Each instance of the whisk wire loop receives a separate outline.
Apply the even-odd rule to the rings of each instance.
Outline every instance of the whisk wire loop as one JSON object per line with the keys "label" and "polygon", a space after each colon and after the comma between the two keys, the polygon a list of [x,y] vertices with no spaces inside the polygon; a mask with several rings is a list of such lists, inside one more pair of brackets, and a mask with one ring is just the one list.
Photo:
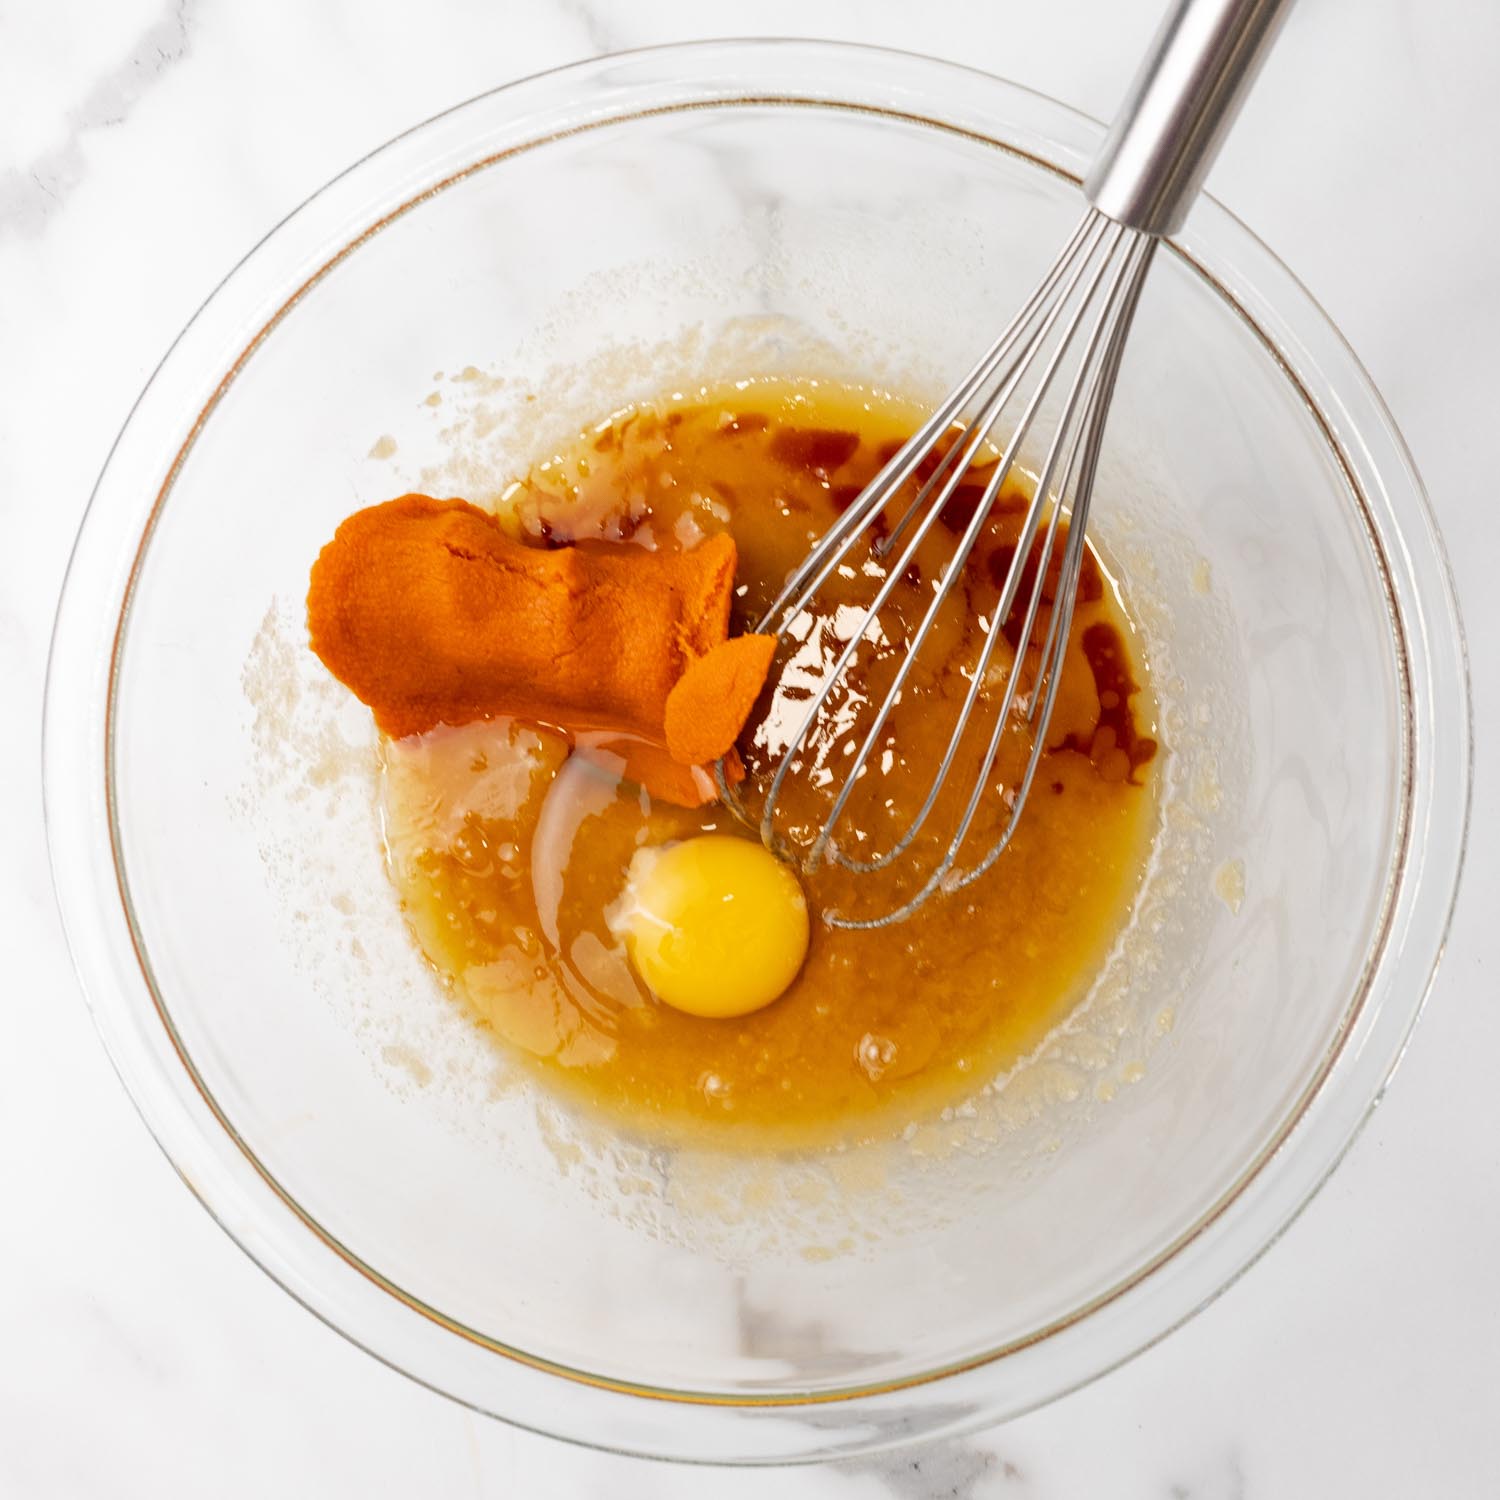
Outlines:
{"label": "whisk wire loop", "polygon": [[[766,845],[811,867],[830,860],[859,875],[884,870],[909,850],[936,808],[979,710],[998,645],[1019,603],[1022,617],[1012,637],[1015,653],[963,811],[935,865],[913,897],[880,917],[866,918],[827,912],[824,919],[837,926],[876,927],[908,916],[940,889],[961,889],[990,867],[1009,842],[1036,774],[1065,656],[1083,557],[1084,532],[1103,416],[1153,241],[1091,209],[1016,317],[921,429],[898,450],[795,570],[756,627],[787,640],[804,637],[816,624],[807,610],[830,579],[865,546],[886,562],[885,577],[854,623],[840,626],[834,661],[813,685],[786,739],[757,816],[752,816],[718,765],[719,788],[735,815],[756,827]],[[915,813],[888,848],[859,858],[839,846],[835,835],[923,652],[964,571],[1050,395],[1081,344],[994,609],[947,743]],[[793,770],[821,771],[804,763],[815,728],[861,651],[884,642],[880,616],[957,493],[975,469],[984,476],[980,496],[935,581],[931,596],[836,792],[830,809],[806,849],[792,850],[777,828],[778,801]],[[1021,778],[1006,791],[1006,816],[998,837],[975,867],[956,870],[1016,703],[1065,514],[1068,520],[1059,576],[1024,713],[1033,737]],[[998,459],[980,467],[998,422],[1037,366],[1040,370]],[[930,469],[893,528],[872,545],[867,533],[925,463]]]}
{"label": "whisk wire loop", "polygon": [[[999,637],[1015,605],[1046,505],[1051,508],[1016,641],[1015,656],[964,810],[940,859],[918,890],[902,905],[877,917],[859,919],[831,912],[826,919],[834,926],[861,928],[884,926],[910,915],[939,890],[960,890],[988,870],[1008,845],[1019,822],[1042,756],[1076,604],[1087,517],[1108,398],[1154,241],[1125,230],[1112,238],[1059,348],[1066,350],[1092,307],[1096,310],[1027,511],[995,610],[946,751],[914,823],[889,855],[908,848],[918,823],[932,810],[971,723]],[[964,872],[954,870],[985,794],[990,773],[1017,696],[1040,609],[1060,521],[1066,512],[1069,523],[1058,583],[1026,713],[1034,731],[1023,773],[1008,794],[1005,820],[995,841],[977,864]],[[1035,397],[1010,443],[1012,449],[1023,441],[1036,407]],[[908,662],[922,649],[930,618],[910,638]],[[849,869],[882,868],[890,858],[867,861],[840,860]],[[987,494],[970,526],[982,523],[993,495]],[[846,804],[852,777],[840,793]],[[1049,380],[1057,366],[1056,358],[1047,370]]]}
{"label": "whisk wire loop", "polygon": [[[1064,332],[1035,391],[989,479],[904,658],[808,857],[814,861],[824,851],[850,871],[869,874],[884,868],[911,845],[936,804],[959,751],[1021,581],[1025,565],[1050,489],[1054,454],[1050,454],[1026,511],[1016,550],[953,731],[923,801],[902,835],[886,852],[869,859],[854,860],[832,845],[832,834],[944,604],[962,574],[1028,434],[1047,389],[1066,354],[1078,327],[1077,319]],[[1013,386],[1042,347],[1052,324],[1089,263],[1085,260],[1017,365],[1016,374],[984,406],[964,444],[964,458],[933,503],[919,536],[941,515],[1008,401]],[[1023,642],[1028,640],[1061,506],[1053,506],[1042,563],[1021,634]],[[1126,231],[1114,225],[1104,256],[1083,296],[1086,310]],[[1008,713],[1017,674],[1014,670],[1002,715]],[[907,516],[924,502],[920,494]],[[1076,402],[1076,385],[1069,404]]]}

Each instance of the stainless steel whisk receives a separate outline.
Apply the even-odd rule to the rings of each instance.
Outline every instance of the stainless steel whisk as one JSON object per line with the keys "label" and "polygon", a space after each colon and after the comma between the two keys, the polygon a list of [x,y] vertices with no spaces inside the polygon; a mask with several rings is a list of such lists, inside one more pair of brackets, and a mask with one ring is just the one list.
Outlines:
{"label": "stainless steel whisk", "polygon": [[[755,628],[785,641],[821,589],[865,545],[885,559],[900,554],[785,744],[757,817],[750,813],[718,767],[719,786],[730,806],[778,852],[788,852],[775,822],[783,787],[827,704],[863,650],[880,635],[879,614],[962,482],[976,467],[985,485],[860,746],[849,761],[826,818],[802,856],[804,866],[830,859],[859,874],[878,873],[907,852],[934,809],[971,724],[1001,631],[1019,610],[1019,641],[984,757],[951,837],[919,890],[895,909],[873,918],[825,914],[833,926],[880,927],[908,916],[938,892],[959,890],[984,874],[1009,844],[1027,801],[1047,737],[1077,599],[1091,495],[1112,394],[1136,305],[1158,241],[1179,227],[1288,6],[1288,0],[1177,0],[1160,28],[1082,190],[1091,205],[1052,266],[1006,329],[920,429],[887,463],[807,555]],[[868,858],[854,858],[839,847],[835,837],[856,785],[1011,472],[1050,396],[1062,399],[1008,571],[944,754],[912,822],[889,849]],[[1029,720],[1032,742],[1020,780],[1005,791],[1005,818],[985,854],[963,869],[958,861],[987,789],[988,774],[1013,709]],[[1028,695],[1020,695],[1021,665],[1033,643],[1062,517],[1068,522],[1036,673]],[[890,533],[872,544],[864,536],[909,480],[936,462]],[[1021,408],[997,462],[975,464],[993,455],[992,432],[1013,402]],[[1040,535],[1040,550],[1023,599],[1027,565]]]}

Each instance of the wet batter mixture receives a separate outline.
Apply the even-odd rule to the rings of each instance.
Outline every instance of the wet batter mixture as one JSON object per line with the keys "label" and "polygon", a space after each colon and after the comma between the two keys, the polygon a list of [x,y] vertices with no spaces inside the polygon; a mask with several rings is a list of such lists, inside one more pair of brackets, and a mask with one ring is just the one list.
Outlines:
{"label": "wet batter mixture", "polygon": [[[898,1130],[925,1112],[954,1103],[1016,1064],[1081,1000],[1130,910],[1155,825],[1151,764],[1157,750],[1149,689],[1118,587],[1089,550],[1046,754],[1016,835],[985,876],[885,929],[838,930],[822,917],[890,910],[922,881],[981,765],[989,785],[962,863],[971,865],[999,832],[1030,739],[1024,714],[1016,713],[991,764],[976,743],[907,855],[876,877],[825,864],[802,876],[810,940],[799,973],[776,1002],[739,1018],[703,1019],[662,1003],[640,978],[622,935],[621,906],[642,854],[706,832],[751,838],[718,802],[691,809],[652,800],[607,750],[588,755],[588,738],[538,723],[495,718],[382,742],[382,808],[390,872],[419,945],[478,1027],[569,1095],[656,1139],[706,1135],[731,1146],[804,1145]],[[731,635],[752,628],[790,570],[921,419],[920,411],[880,393],[814,382],[752,381],[674,396],[615,414],[509,487],[498,511],[512,537],[552,550],[595,539],[658,551],[694,548],[726,530],[739,547]],[[1007,481],[930,650],[924,652],[836,838],[855,857],[889,846],[920,803],[970,681],[1029,492],[1019,478]],[[816,827],[914,625],[982,490],[982,474],[959,491],[895,590],[879,641],[833,701],[789,779],[782,824],[794,844]],[[842,643],[840,600],[867,602],[890,565],[865,549],[806,621],[778,697],[765,692],[740,742],[747,801],[764,782],[808,681]],[[1022,707],[1035,652],[1013,667],[1016,620],[996,649],[981,701],[996,704],[1009,671],[1021,670]],[[746,918],[755,960],[775,961],[776,931]]]}

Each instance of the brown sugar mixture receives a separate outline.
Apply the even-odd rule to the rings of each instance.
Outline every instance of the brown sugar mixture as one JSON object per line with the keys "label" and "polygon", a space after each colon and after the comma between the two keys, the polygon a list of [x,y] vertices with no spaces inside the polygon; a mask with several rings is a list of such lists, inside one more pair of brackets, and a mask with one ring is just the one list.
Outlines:
{"label": "brown sugar mixture", "polygon": [[[982,764],[989,784],[960,866],[971,867],[995,839],[1030,740],[1025,712],[1014,713],[993,759],[979,746],[960,766],[906,855],[875,876],[825,863],[801,878],[810,920],[806,960],[780,999],[750,1014],[711,1020],[663,1004],[642,980],[619,934],[618,912],[641,856],[708,832],[749,838],[696,769],[725,748],[712,705],[732,700],[749,805],[781,753],[788,722],[841,642],[840,596],[868,603],[888,564],[871,552],[817,604],[761,692],[769,648],[740,644],[800,559],[922,418],[915,408],[871,391],[816,382],[745,381],[619,412],[509,487],[492,517],[457,519],[486,531],[458,544],[462,563],[516,549],[530,578],[642,566],[659,601],[641,631],[707,630],[683,662],[715,648],[725,653],[712,682],[647,683],[628,661],[616,678],[635,715],[549,707],[550,675],[539,670],[539,698],[481,718],[485,659],[519,631],[471,602],[467,583],[443,583],[445,609],[468,609],[484,648],[460,674],[433,677],[426,711],[382,716],[382,808],[390,871],[420,947],[476,1022],[556,1086],[654,1139],[704,1135],[725,1146],[807,1145],[895,1130],[978,1089],[1023,1059],[1082,999],[1128,915],[1154,830],[1152,699],[1117,586],[1090,550],[1046,749],[1016,834],[985,875],[888,927],[855,931],[828,926],[827,913],[864,914],[898,906],[930,870]],[[857,859],[890,847],[921,802],[971,680],[1029,493],[1019,478],[1009,480],[837,830],[836,848]],[[966,481],[900,580],[881,623],[889,627],[820,720],[788,779],[781,818],[792,842],[806,842],[842,781],[838,765],[862,742],[890,676],[983,489]],[[996,644],[980,696],[994,705],[1015,670],[1024,709],[1037,651],[1014,661],[1021,634],[1013,620]],[[421,676],[422,650],[407,646],[379,670]],[[728,619],[705,626],[720,586],[729,592]],[[672,614],[689,595],[710,600],[698,613]],[[732,585],[723,579],[725,537],[732,539]],[[382,714],[376,694],[338,673]],[[1042,585],[1049,604],[1057,559]]]}

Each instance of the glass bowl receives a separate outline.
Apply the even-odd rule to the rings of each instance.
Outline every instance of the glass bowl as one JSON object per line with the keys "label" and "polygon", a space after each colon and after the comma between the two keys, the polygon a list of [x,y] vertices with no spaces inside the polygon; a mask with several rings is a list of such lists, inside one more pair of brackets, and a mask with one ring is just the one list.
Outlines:
{"label": "glass bowl", "polygon": [[306,1307],[386,1362],[479,1410],[583,1443],[680,1458],[765,1461],[827,1456],[992,1423],[1057,1396],[1149,1345],[1221,1290],[1278,1235],[1335,1164],[1388,1081],[1434,972],[1462,858],[1471,760],[1463,642],[1441,543],[1408,454],[1366,375],[1305,290],[1229,213],[1207,199],[1152,269],[1116,399],[1093,528],[1128,589],[1154,668],[1166,752],[1154,859],[1131,919],[1081,1012],[1011,1076],[893,1142],[759,1159],[614,1135],[529,1084],[459,1018],[413,950],[381,865],[369,717],[327,681],[303,644],[301,605],[309,563],[345,513],[413,487],[485,498],[557,436],[627,400],[711,374],[852,375],[931,397],[970,362],[1067,234],[1100,126],[1022,88],[930,59],[842,45],[740,41],[608,57],[496,90],[401,136],[322,190],[245,258],[184,331],[146,388],[110,456],[77,543],[57,622],[48,690],[44,776],[55,881],[84,990],[121,1077],[182,1177],[237,1242]]}

